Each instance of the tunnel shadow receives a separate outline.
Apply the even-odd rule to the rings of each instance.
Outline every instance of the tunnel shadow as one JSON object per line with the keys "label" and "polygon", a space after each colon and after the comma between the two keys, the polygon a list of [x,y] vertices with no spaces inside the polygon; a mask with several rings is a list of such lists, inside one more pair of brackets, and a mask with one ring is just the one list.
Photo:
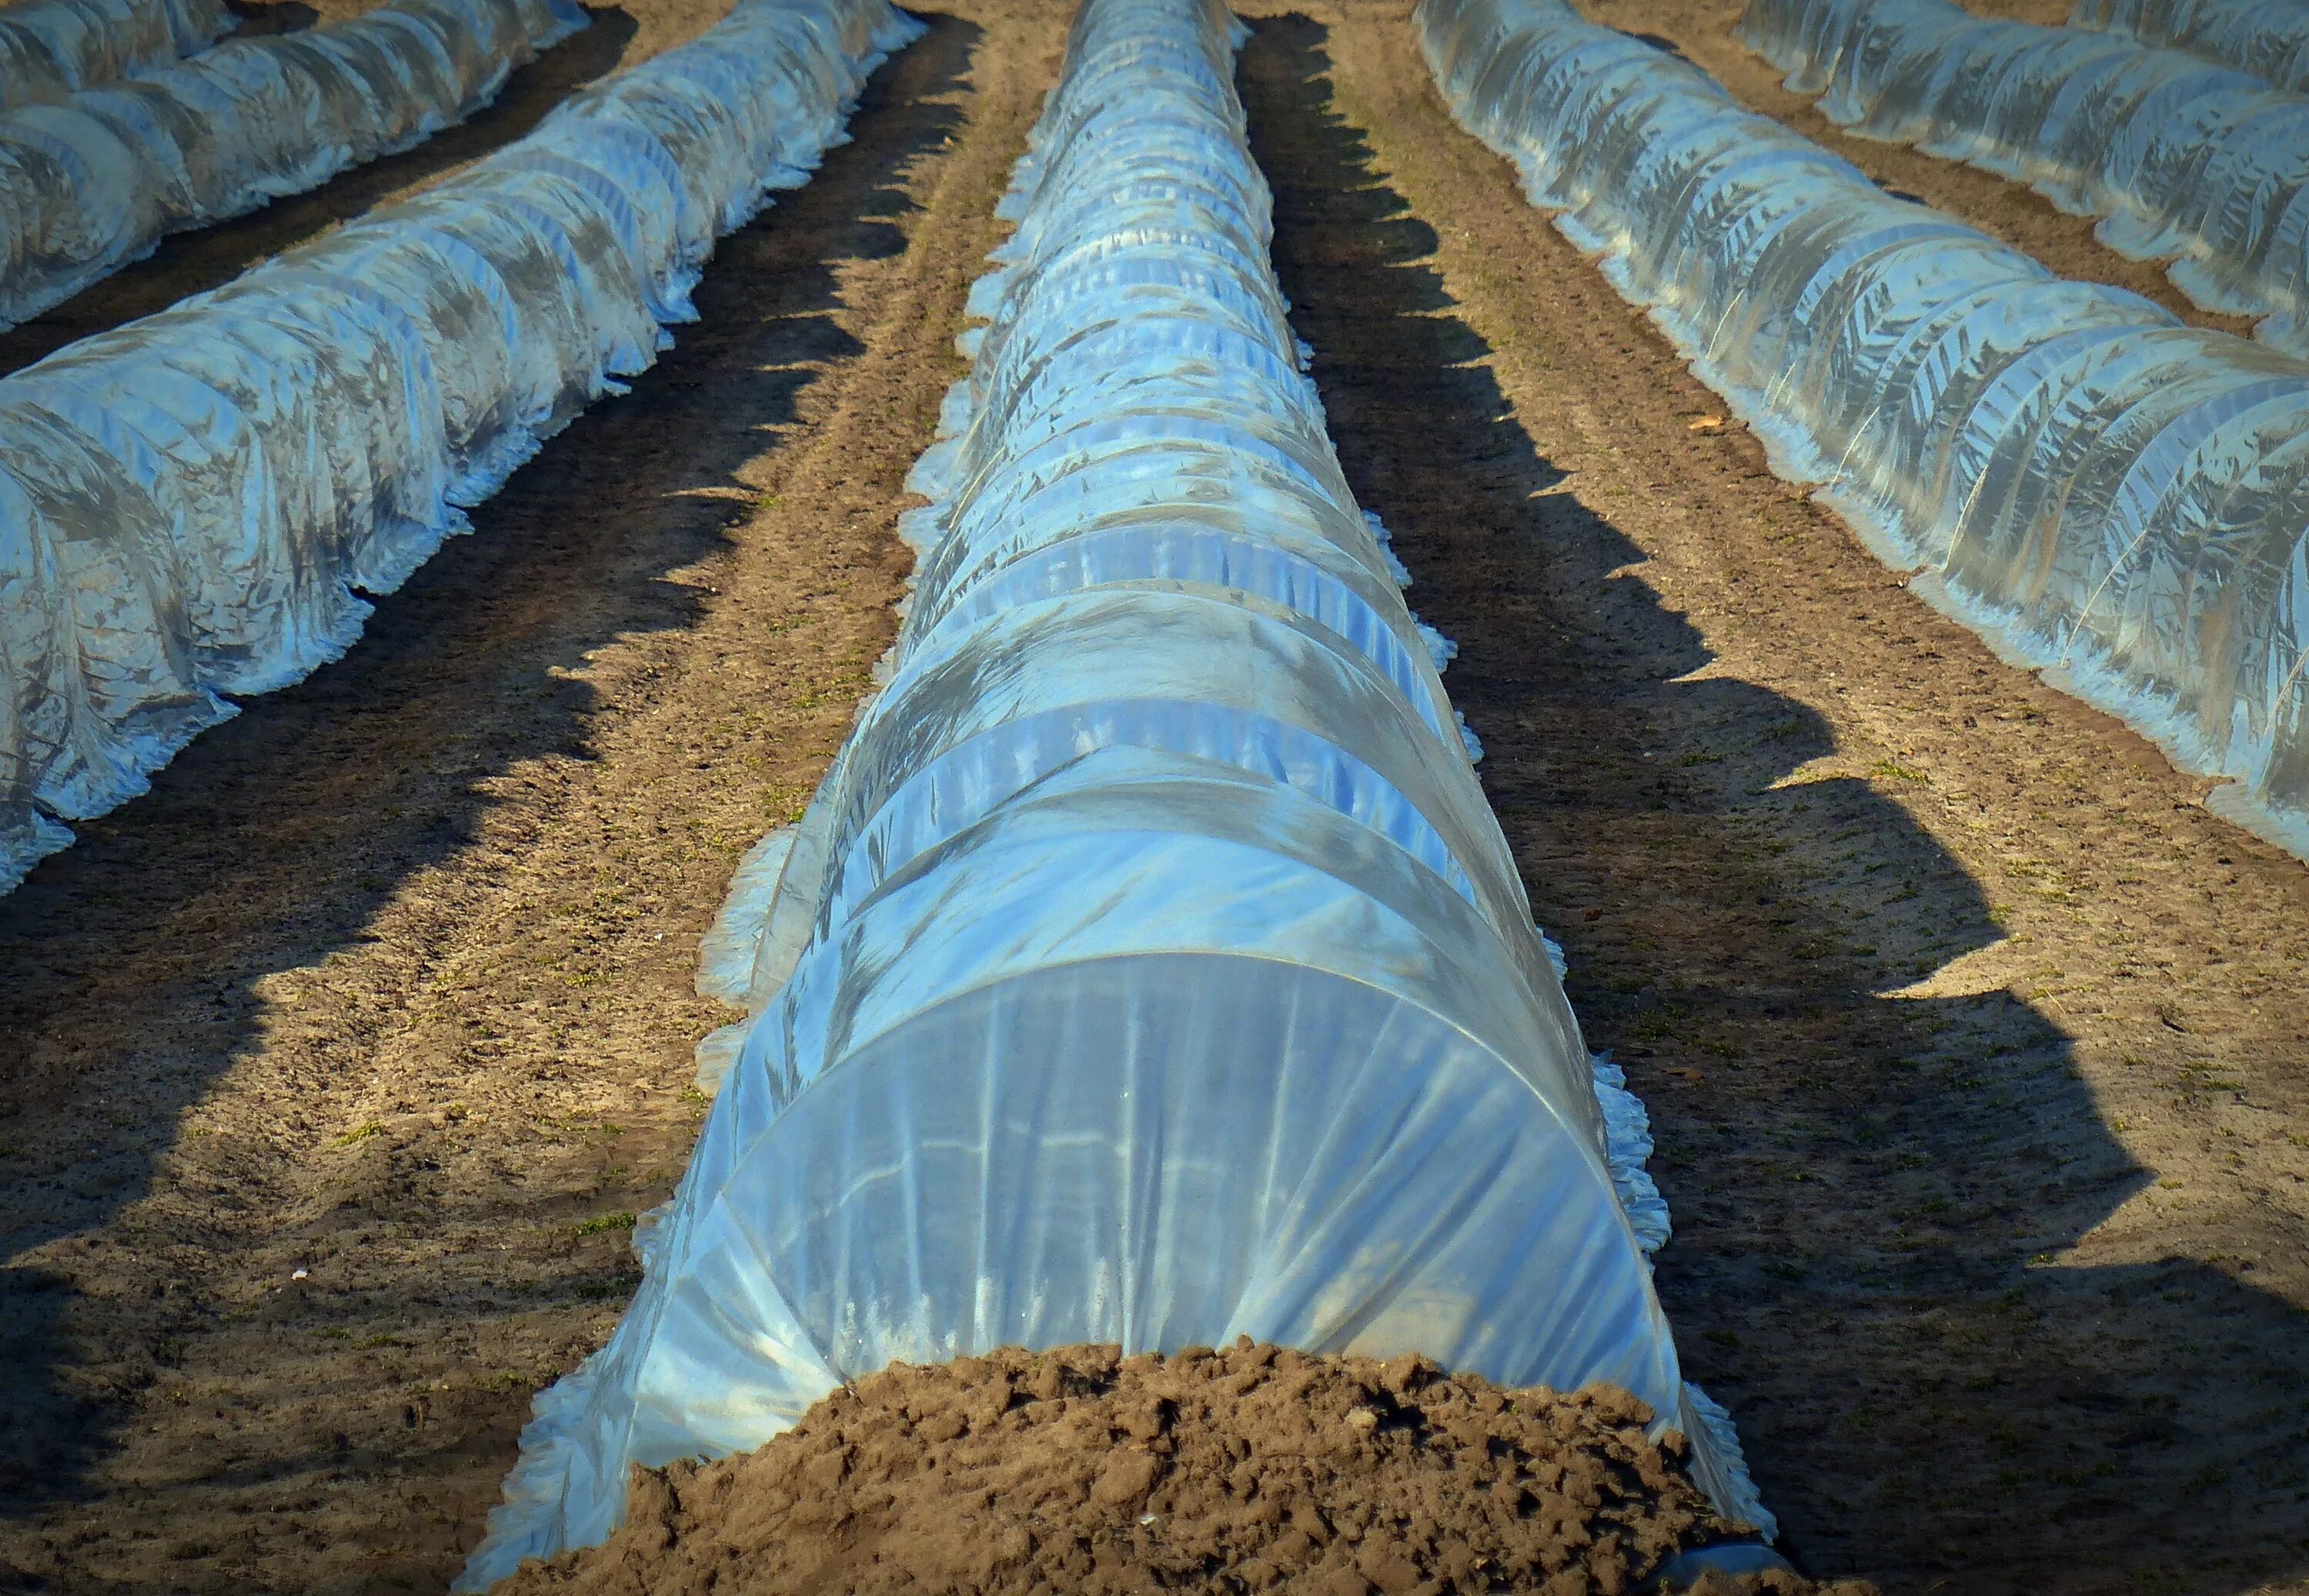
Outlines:
{"label": "tunnel shadow", "polygon": [[[1891,1590],[2240,1592],[2309,1570],[2297,1505],[2309,1474],[2309,1315],[2210,1264],[2180,1258],[2138,1267],[2056,1267],[2057,1256],[2149,1182],[2106,1129],[2059,1027],[2006,989],[1943,995],[1913,983],[2003,937],[1978,884],[1906,812],[1858,779],[1805,777],[1833,740],[1816,712],[1760,685],[1712,674],[1703,637],[1643,582],[1641,547],[1576,496],[1519,424],[1431,259],[1437,236],[1376,170],[1371,148],[1335,105],[1326,27],[1297,13],[1257,21],[1238,70],[1255,153],[1276,192],[1276,257],[1350,484],[1394,531],[1418,611],[1461,645],[1447,684],[1487,749],[1481,773],[1546,926],[1570,950],[1569,990],[1595,1046],[1613,1048],[1653,1111],[1656,1174],[1679,1225],[1656,1276],[1689,1374],[1734,1410],[1765,1500],[1782,1515],[1785,1550],[1818,1575],[1866,1574]],[[1543,227],[1500,170],[1500,201]]]}
{"label": "tunnel shadow", "polygon": [[1628,30],[1628,36],[1647,44],[1679,61],[1690,64],[1689,59],[1682,49],[1672,40],[1658,33]]}
{"label": "tunnel shadow", "polygon": [[[470,117],[407,151],[350,168],[313,190],[273,202],[244,216],[165,237],[156,251],[0,336],[0,375],[20,369],[80,339],[168,308],[183,298],[220,287],[259,262],[366,213],[408,186],[426,182],[524,136],[572,91],[619,67],[639,29],[636,19],[619,5],[589,8],[590,26],[510,74],[496,99]],[[290,31],[317,16],[308,7],[290,1],[247,8],[263,15],[241,27],[236,36]],[[285,13],[298,12],[308,13],[303,24]]]}
{"label": "tunnel shadow", "polygon": [[245,38],[275,35],[305,30],[319,21],[319,11],[300,0],[226,0],[227,7],[237,22],[231,37]]}
{"label": "tunnel shadow", "polygon": [[[754,502],[736,473],[794,421],[815,366],[860,352],[833,316],[843,265],[904,253],[909,164],[949,142],[961,111],[925,101],[964,82],[982,30],[955,16],[922,13],[931,31],[874,74],[839,146],[810,184],[721,245],[695,298],[701,317],[623,397],[601,402],[558,437],[375,615],[349,656],[288,690],[255,698],[155,775],[151,794],[76,829],[80,839],[0,901],[0,1258],[18,1261],[0,1273],[0,1523],[103,1493],[92,1476],[113,1450],[132,1390],[91,1367],[69,1275],[23,1256],[56,1241],[83,1248],[150,1191],[186,1113],[239,1057],[261,1046],[264,979],[369,942],[372,916],[412,878],[458,854],[480,834],[492,777],[540,758],[585,757],[595,690],[574,673],[602,644],[696,625],[702,589],[667,577],[721,548]],[[177,1280],[156,1260],[150,1301],[108,1301],[108,1342],[142,1349],[162,1371],[186,1337],[220,1322],[196,1281]],[[568,1281],[587,1300],[632,1280]],[[289,1471],[312,1460],[272,1457],[248,1466]],[[232,1235],[231,1210],[218,1210],[217,1233]]]}

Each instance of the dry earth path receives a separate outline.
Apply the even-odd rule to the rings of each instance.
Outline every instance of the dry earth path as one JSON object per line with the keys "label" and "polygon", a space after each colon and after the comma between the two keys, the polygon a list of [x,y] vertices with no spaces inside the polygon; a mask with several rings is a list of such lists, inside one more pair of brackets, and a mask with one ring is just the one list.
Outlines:
{"label": "dry earth path", "polygon": [[0,906],[0,1590],[341,1592],[441,1589],[481,1531],[532,1393],[602,1341],[631,1290],[630,1215],[668,1196],[700,1117],[689,1050],[721,1016],[690,993],[696,946],[739,850],[804,803],[888,639],[904,554],[890,531],[905,470],[930,436],[966,286],[998,233],[990,212],[1051,71],[1064,17],[1054,7],[964,0],[881,73],[817,180],[722,246],[696,299],[704,318],[650,374],[565,433],[377,615],[350,657],[208,735]]}
{"label": "dry earth path", "polygon": [[[2203,789],[2119,725],[1996,660],[1977,640],[1917,601],[1833,519],[1784,487],[1656,333],[1522,200],[1508,167],[1453,128],[1418,61],[1404,4],[1339,2],[1266,10],[1242,67],[1256,153],[1277,186],[1277,257],[1353,487],[1396,530],[1415,608],[1462,644],[1446,681],[1489,751],[1482,770],[1546,925],[1570,949],[1571,994],[1596,1046],[1613,1048],[1654,1112],[1657,1172],[1680,1225],[1658,1277],[1694,1375],[1736,1411],[1764,1490],[1811,1572],[1868,1574],[1894,1592],[2309,1592],[2309,869],[2202,810]],[[1613,22],[1665,31],[1681,0],[1598,0]]]}

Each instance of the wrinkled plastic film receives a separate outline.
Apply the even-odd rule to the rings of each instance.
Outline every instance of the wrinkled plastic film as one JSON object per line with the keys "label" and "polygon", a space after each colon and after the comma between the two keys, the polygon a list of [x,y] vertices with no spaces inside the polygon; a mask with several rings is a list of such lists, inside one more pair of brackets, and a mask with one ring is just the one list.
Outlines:
{"label": "wrinkled plastic film", "polygon": [[207,225],[316,186],[345,169],[411,147],[487,105],[512,71],[587,25],[575,0],[390,0],[359,17],[292,33],[229,41],[167,69],[82,90],[60,101],[0,111],[0,328],[30,318],[146,254],[169,233]]}
{"label": "wrinkled plastic film", "polygon": [[374,212],[170,310],[73,345],[0,384],[0,890],[70,838],[57,820],[92,816],[134,795],[190,737],[234,712],[221,694],[264,692],[297,680],[351,645],[376,594],[392,591],[553,433],[656,358],[667,324],[692,317],[688,297],[715,239],[808,177],[874,64],[920,30],[883,0],[748,0],[703,38],[575,95],[529,135],[406,203]]}
{"label": "wrinkled plastic film", "polygon": [[220,0],[29,0],[0,9],[0,113],[32,104],[61,100],[82,90],[146,73],[204,49],[235,26],[233,16]]}
{"label": "wrinkled plastic film", "polygon": [[[1385,1357],[1414,1349],[1509,1384],[1621,1384],[1694,1438],[1702,1480],[1732,1508],[1763,1521],[1735,1459],[1687,1400],[1579,1036],[1395,567],[1345,485],[1267,263],[1269,195],[1243,143],[1229,17],[1199,0],[1089,0],[1001,211],[1020,225],[971,296],[973,361],[912,481],[932,502],[901,523],[919,556],[901,633],[857,725],[799,824],[748,856],[713,936],[703,986],[751,1010],[675,1201],[638,1236],[646,1278],[610,1344],[540,1399],[505,1501],[458,1588],[481,1590],[528,1557],[601,1541],[621,1515],[628,1469],[760,1445],[845,1377],[1006,1345],[1112,1342],[1136,1350],[1254,1338]],[[731,957],[758,922],[752,980],[739,990]]]}
{"label": "wrinkled plastic film", "polygon": [[2193,301],[2210,310],[2261,318],[2255,335],[2295,355],[2309,355],[2309,97],[2276,90],[2258,77],[2180,49],[2159,49],[2109,33],[1978,19],[1949,0],[1749,0],[1739,37],[1788,73],[1790,89],[1820,94],[1822,114],[1864,135],[1898,141],[2028,184],[2069,213],[2102,216],[2096,236],[2129,258],[2173,261],[2168,275]]}
{"label": "wrinkled plastic film", "polygon": [[2071,26],[2128,35],[2148,44],[2174,47],[2239,68],[2279,89],[2309,90],[2309,8],[2276,0],[2079,0],[2069,21]]}
{"label": "wrinkled plastic film", "polygon": [[1769,118],[1744,110],[1706,74],[1641,41],[1586,22],[1556,0],[1423,0],[1418,13],[1431,67],[1456,116],[1519,167],[1528,195],[1654,319],[1754,430],[1783,477],[1812,484],[1889,564],[1919,572],[1911,587],[2054,681],[2155,738],[2184,768],[2236,780],[2217,800],[2231,816],[2309,858],[2309,736],[2304,736],[2304,662],[2309,656],[2309,365],[2248,341],[2189,328],[2137,295],[2055,278],[2032,259],[1939,212],[1888,196],[1856,168]]}

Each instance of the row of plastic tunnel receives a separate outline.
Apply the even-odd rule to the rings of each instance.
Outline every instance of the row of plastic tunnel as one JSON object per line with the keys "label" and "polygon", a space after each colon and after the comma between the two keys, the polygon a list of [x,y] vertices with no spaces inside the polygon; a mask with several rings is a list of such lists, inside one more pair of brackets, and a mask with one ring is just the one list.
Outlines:
{"label": "row of plastic tunnel", "polygon": [[1091,1342],[1152,1350],[1253,1339],[1384,1357],[1414,1350],[1510,1385],[1619,1385],[1691,1439],[1699,1478],[1732,1513],[1766,1527],[1722,1412],[1682,1382],[1647,1256],[1666,1237],[1639,1106],[1587,1054],[1438,672],[1450,648],[1405,607],[1402,570],[1345,483],[1267,255],[1271,211],[1232,82],[1239,26],[1211,0],[1089,0],[1001,209],[1018,227],[971,293],[970,363],[910,484],[930,502],[900,522],[917,559],[902,627],[867,706],[799,824],[749,855],[710,942],[702,988],[748,1013],[700,1051],[715,1099],[675,1200],[640,1229],[644,1281],[609,1345],[540,1398],[517,1469],[460,1588],[480,1591],[527,1557],[600,1541],[622,1511],[629,1467],[757,1446],[844,1381],[898,1360]]}

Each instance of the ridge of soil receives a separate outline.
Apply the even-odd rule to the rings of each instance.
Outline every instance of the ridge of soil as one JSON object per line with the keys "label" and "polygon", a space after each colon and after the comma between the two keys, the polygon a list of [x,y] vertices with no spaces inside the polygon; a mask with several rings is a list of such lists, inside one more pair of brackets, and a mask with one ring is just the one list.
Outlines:
{"label": "ridge of soil", "polygon": [[[666,1596],[740,1588],[753,1596],[1039,1593],[1273,1592],[1283,1596],[1423,1596],[1506,1591],[1542,1596],[1622,1596],[1679,1552],[1743,1536],[1747,1528],[1717,1516],[1688,1475],[1684,1437],[1645,1438],[1651,1410],[1621,1389],[1504,1390],[1411,1356],[1385,1364],[1255,1345],[1245,1336],[1232,1348],[1120,1358],[1115,1347],[1077,1346],[1038,1354],[1014,1348],[928,1367],[899,1364],[829,1393],[792,1429],[749,1454],[634,1473],[626,1521],[602,1546],[530,1563],[495,1588],[499,1596]],[[1751,1589],[1824,1596],[1872,1596],[1866,1586],[1820,1587],[1782,1576]]]}

